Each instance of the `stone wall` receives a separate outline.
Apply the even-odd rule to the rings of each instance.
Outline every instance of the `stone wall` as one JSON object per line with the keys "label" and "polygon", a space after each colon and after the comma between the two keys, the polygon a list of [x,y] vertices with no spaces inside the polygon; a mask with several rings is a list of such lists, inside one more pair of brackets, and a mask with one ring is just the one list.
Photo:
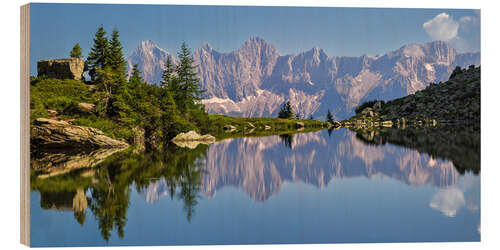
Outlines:
{"label": "stone wall", "polygon": [[40,60],[37,64],[38,76],[42,76],[42,75],[46,76],[50,78],[67,79],[81,80],[83,76],[82,75],[84,71],[85,65],[84,61],[79,58],[66,58],[62,59]]}

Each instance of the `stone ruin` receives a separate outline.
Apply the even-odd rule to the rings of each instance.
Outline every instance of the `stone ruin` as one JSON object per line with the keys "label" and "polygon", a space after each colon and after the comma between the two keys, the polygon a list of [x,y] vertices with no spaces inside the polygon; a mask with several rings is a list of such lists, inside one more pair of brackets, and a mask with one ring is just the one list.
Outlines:
{"label": "stone ruin", "polygon": [[45,76],[50,78],[67,79],[81,80],[83,77],[83,73],[85,69],[85,63],[82,59],[78,58],[65,58],[63,59],[42,60],[38,61],[37,66],[38,76]]}

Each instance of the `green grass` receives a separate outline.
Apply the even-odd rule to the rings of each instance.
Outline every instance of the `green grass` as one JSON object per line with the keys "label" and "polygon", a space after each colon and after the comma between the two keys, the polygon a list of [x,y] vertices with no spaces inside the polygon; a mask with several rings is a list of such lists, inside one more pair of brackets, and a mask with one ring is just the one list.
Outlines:
{"label": "green grass", "polygon": [[[330,125],[326,122],[315,120],[284,119],[280,118],[255,117],[251,118],[233,117],[215,114],[209,114],[210,123],[212,128],[211,132],[218,140],[226,138],[250,136],[264,136],[295,133],[300,132],[309,132],[327,128]],[[226,125],[231,125],[237,129],[232,132],[227,132],[222,128]],[[304,128],[299,129],[295,126],[298,121],[304,123]],[[266,125],[272,127],[268,130],[264,130]],[[249,122],[255,127],[253,130]]]}
{"label": "green grass", "polygon": [[72,120],[73,124],[82,126],[86,126],[96,128],[104,132],[104,134],[113,138],[119,138],[130,139],[132,136],[132,131],[130,127],[118,123],[109,118],[98,116],[94,114],[80,114],[77,109],[78,103],[84,102],[87,103],[96,103],[95,95],[90,89],[88,85],[80,81],[68,79],[63,80],[50,78],[38,77],[31,80],[30,98],[31,96],[30,107],[32,111],[30,118],[32,122],[36,119],[42,117],[49,117],[47,109],[57,110],[60,118],[66,120]]}
{"label": "green grass", "polygon": [[104,118],[94,115],[90,115],[86,116],[82,116],[77,118],[73,120],[73,124],[81,126],[84,126],[96,128],[102,131],[106,135],[110,137],[115,138],[121,139],[122,138],[128,140],[133,137],[133,133],[131,127],[120,124],[108,118]]}
{"label": "green grass", "polygon": [[31,97],[30,108],[32,110],[31,117],[32,122],[36,118],[48,116],[47,109],[56,110],[59,114],[72,115],[76,113],[78,103],[84,102],[89,103],[94,103],[95,101],[93,94],[89,89],[89,86],[80,81],[68,79],[63,80],[57,79],[39,77],[39,78],[31,78],[30,99]]}

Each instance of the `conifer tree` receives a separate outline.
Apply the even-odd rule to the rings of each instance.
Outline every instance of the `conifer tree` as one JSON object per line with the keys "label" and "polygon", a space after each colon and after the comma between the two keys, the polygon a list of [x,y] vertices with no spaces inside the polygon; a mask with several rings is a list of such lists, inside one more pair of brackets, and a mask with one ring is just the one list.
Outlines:
{"label": "conifer tree", "polygon": [[111,113],[109,109],[110,107],[113,94],[115,86],[114,81],[116,77],[113,72],[108,66],[103,69],[99,68],[96,69],[96,77],[95,81],[98,92],[98,97],[99,101],[98,110],[101,116],[106,116]]}
{"label": "conifer tree", "polygon": [[290,119],[294,117],[294,113],[290,103],[290,101],[288,101],[284,103],[279,112],[278,116],[279,118]]}
{"label": "conifer tree", "polygon": [[174,67],[170,57],[167,57],[167,59],[165,63],[165,70],[163,71],[161,85],[162,87],[166,88],[171,91],[176,91],[174,84],[173,79],[174,81],[175,76],[173,75],[174,71]]}
{"label": "conifer tree", "polygon": [[97,78],[97,73],[98,69],[103,70],[107,63],[108,59],[107,60],[109,46],[108,44],[108,40],[105,35],[106,33],[102,25],[98,29],[93,40],[94,42],[93,46],[87,58],[87,63],[89,71],[89,75],[94,82]]}
{"label": "conifer tree", "polygon": [[134,64],[133,66],[132,73],[129,79],[129,82],[133,84],[130,85],[133,86],[144,81],[141,75],[141,73],[139,69],[138,64]]}
{"label": "conifer tree", "polygon": [[72,58],[81,58],[82,56],[82,51],[80,45],[79,47],[79,43],[76,43],[72,50],[71,49],[70,56]]}
{"label": "conifer tree", "polygon": [[331,110],[328,110],[326,118],[327,120],[327,122],[333,123],[334,119],[333,121],[333,116],[330,111]]}
{"label": "conifer tree", "polygon": [[200,96],[202,92],[197,76],[196,69],[192,55],[185,42],[183,42],[181,46],[181,51],[178,53],[179,63],[175,68],[177,74],[178,84],[178,94],[176,100],[175,100],[178,106],[182,111],[186,111],[189,107],[194,105],[197,100],[200,100]]}
{"label": "conifer tree", "polygon": [[114,29],[112,32],[111,38],[109,42],[109,46],[106,65],[109,65],[113,71],[114,70],[119,76],[125,76],[126,72],[126,62],[123,56],[123,52],[122,51],[123,49],[120,41],[119,40],[119,33],[117,29]]}

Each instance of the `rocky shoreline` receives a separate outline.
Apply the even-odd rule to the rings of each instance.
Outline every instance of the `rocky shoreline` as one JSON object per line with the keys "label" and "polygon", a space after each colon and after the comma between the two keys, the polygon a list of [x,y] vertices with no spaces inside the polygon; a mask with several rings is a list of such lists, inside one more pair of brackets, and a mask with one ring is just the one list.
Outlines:
{"label": "rocky shoreline", "polygon": [[459,125],[470,126],[480,124],[480,67],[476,68],[473,64],[467,69],[462,69],[458,67],[452,73],[449,80],[443,83],[431,83],[428,87],[413,94],[386,102],[377,100],[366,102],[359,106],[356,110],[356,114],[347,120],[333,122],[333,128],[384,127],[395,127],[418,126]]}
{"label": "rocky shoreline", "polygon": [[125,148],[130,147],[128,143],[108,137],[101,130],[90,127],[72,125],[68,121],[43,118],[38,118],[32,123],[30,136],[32,149],[38,150],[43,149],[85,149],[108,148]]}

